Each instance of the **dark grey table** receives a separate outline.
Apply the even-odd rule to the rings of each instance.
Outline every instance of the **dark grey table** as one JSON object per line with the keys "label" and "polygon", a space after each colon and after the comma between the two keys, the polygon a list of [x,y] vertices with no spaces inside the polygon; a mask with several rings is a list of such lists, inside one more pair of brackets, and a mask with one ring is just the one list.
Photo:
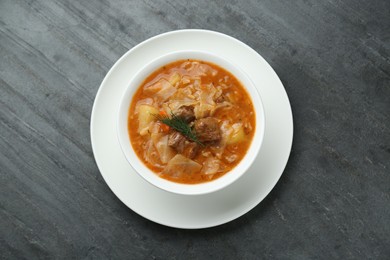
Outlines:
{"label": "dark grey table", "polygon": [[[390,259],[390,0],[362,1],[287,1],[165,1],[24,1],[0,0],[0,182],[0,254],[3,259],[285,259]],[[256,50],[272,65],[284,84],[292,105],[295,129],[292,153],[284,174],[270,195],[252,211],[230,223],[204,230],[179,230],[158,225],[139,216],[119,201],[104,182],[97,168],[92,154],[89,131],[90,116],[95,95],[101,82],[111,66],[129,49],[146,39],[157,34],[183,28],[202,28],[222,32],[242,40]]]}

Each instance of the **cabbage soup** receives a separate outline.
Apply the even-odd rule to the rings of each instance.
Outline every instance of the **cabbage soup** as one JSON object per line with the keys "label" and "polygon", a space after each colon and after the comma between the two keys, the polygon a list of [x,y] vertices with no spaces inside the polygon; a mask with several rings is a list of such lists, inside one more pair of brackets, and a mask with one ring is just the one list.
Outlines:
{"label": "cabbage soup", "polygon": [[204,61],[188,59],[172,62],[160,68],[147,77],[137,90],[130,105],[128,120],[128,130],[132,146],[139,159],[150,169],[162,178],[175,182],[189,184],[196,184],[214,180],[229,172],[242,160],[250,146],[255,131],[255,112],[251,99],[242,84],[229,72],[217,65]]}

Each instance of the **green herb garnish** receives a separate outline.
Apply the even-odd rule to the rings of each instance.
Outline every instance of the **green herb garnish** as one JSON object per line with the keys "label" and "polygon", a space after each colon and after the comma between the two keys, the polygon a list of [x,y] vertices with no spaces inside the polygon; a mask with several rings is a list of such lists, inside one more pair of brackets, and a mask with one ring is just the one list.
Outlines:
{"label": "green herb garnish", "polygon": [[171,117],[170,117],[166,115],[158,115],[154,114],[155,117],[161,122],[184,135],[184,136],[202,146],[204,146],[204,144],[200,142],[198,138],[197,137],[195,132],[183,118],[176,116],[172,111],[171,113]]}

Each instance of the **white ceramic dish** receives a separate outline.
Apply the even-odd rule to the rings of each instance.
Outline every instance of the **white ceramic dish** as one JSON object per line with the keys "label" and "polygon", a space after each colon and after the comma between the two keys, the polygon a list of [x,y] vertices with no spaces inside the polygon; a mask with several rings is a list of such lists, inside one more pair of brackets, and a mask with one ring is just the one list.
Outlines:
{"label": "white ceramic dish", "polygon": [[[264,134],[265,124],[264,112],[261,99],[255,86],[248,76],[238,66],[227,60],[208,52],[189,50],[173,52],[163,55],[153,60],[139,70],[131,80],[128,86],[125,90],[119,103],[117,117],[117,131],[119,143],[126,158],[130,164],[139,175],[155,186],[164,190],[178,194],[187,195],[201,195],[217,191],[231,184],[238,179],[245,173],[255,160],[261,147]],[[256,126],[254,136],[251,144],[245,156],[237,166],[221,177],[213,181],[199,184],[182,184],[169,181],[160,177],[148,168],[145,165],[138,157],[134,151],[129,139],[128,128],[128,115],[129,107],[135,93],[145,79],[153,72],[165,65],[178,60],[185,60],[191,59],[207,61],[216,64],[230,72],[243,84],[250,96],[256,113]]]}
{"label": "white ceramic dish", "polygon": [[[96,162],[105,181],[117,197],[133,211],[150,220],[167,226],[190,229],[210,227],[220,225],[235,219],[246,213],[260,203],[274,187],[282,174],[289,157],[292,143],[293,131],[293,124],[291,108],[288,98],[282,84],[276,74],[267,62],[255,51],[243,43],[229,36],[216,32],[201,30],[181,30],[158,35],[136,46],[119,59],[107,74],[100,87],[94,103],[91,119],[91,141]],[[124,89],[128,86],[129,79],[136,73],[140,66],[144,66],[154,58],[171,52],[190,49],[215,53],[229,60],[233,60],[250,76],[257,88],[262,98],[266,120],[266,128],[262,147],[256,160],[252,166],[244,176],[231,185],[217,192],[196,196],[183,196],[167,192],[155,187],[136,174],[123,155],[116,134],[116,117],[117,107]]]}

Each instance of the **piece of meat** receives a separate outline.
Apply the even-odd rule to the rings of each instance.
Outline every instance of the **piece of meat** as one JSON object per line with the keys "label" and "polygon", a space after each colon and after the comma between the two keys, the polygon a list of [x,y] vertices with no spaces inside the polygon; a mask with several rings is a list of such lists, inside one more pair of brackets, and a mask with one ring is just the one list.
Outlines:
{"label": "piece of meat", "polygon": [[184,136],[180,133],[176,131],[173,131],[168,137],[168,145],[173,148],[179,153],[191,159],[193,159],[197,154],[199,150],[199,146],[197,143],[190,141]]}
{"label": "piece of meat", "polygon": [[183,148],[186,138],[180,133],[176,131],[173,131],[169,134],[168,139],[168,145],[171,147],[175,148],[175,150],[183,150]]}
{"label": "piece of meat", "polygon": [[185,143],[184,150],[182,152],[183,155],[191,159],[195,158],[198,153],[199,149],[199,145],[197,143],[186,140]]}
{"label": "piece of meat", "polygon": [[174,114],[178,117],[182,118],[184,120],[188,123],[194,120],[195,118],[194,111],[194,107],[192,106],[182,106],[176,110]]}
{"label": "piece of meat", "polygon": [[195,121],[194,126],[195,131],[198,138],[200,142],[202,142],[219,141],[221,138],[221,133],[220,128],[218,122],[218,120],[212,117],[205,117],[207,118],[202,118]]}

